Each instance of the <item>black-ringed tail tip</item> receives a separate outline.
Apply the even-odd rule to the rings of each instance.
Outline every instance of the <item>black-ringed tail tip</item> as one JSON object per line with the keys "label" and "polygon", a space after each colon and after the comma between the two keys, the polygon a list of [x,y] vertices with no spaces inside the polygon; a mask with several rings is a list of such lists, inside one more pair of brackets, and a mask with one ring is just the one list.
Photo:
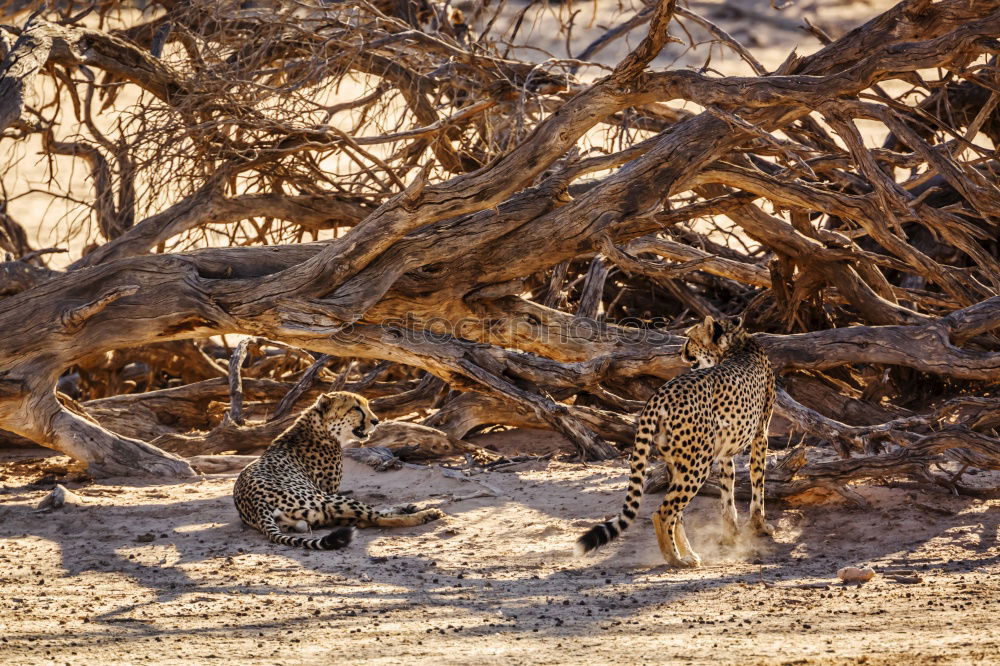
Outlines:
{"label": "black-ringed tail tip", "polygon": [[619,536],[620,531],[613,521],[608,521],[594,526],[578,539],[575,545],[574,552],[577,557],[582,556],[610,542]]}
{"label": "black-ringed tail tip", "polygon": [[352,525],[348,527],[341,527],[334,530],[320,540],[321,549],[326,550],[334,550],[343,548],[349,545],[353,539],[355,533],[355,529]]}
{"label": "black-ringed tail tip", "polygon": [[298,537],[283,535],[278,539],[274,539],[279,543],[291,546],[297,546],[313,550],[337,550],[348,546],[352,541],[355,531],[353,526],[336,528],[325,536],[320,538],[316,538]]}

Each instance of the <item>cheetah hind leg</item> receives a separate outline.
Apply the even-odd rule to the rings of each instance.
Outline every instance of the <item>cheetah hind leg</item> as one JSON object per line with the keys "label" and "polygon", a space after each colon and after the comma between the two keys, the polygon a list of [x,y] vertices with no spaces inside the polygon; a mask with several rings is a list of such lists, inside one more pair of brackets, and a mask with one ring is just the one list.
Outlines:
{"label": "cheetah hind leg", "polygon": [[668,537],[666,529],[664,525],[664,518],[662,514],[662,510],[658,510],[651,517],[657,539],[657,543],[663,557],[671,565],[675,565],[680,560],[680,556],[676,549],[675,543],[671,537]]}
{"label": "cheetah hind leg", "polygon": [[311,532],[311,528],[308,522],[303,519],[297,519],[277,509],[273,511],[272,515],[278,524],[291,530],[301,533]]}
{"label": "cheetah hind leg", "polygon": [[700,559],[693,559],[688,555],[680,552],[675,535],[675,529],[677,522],[677,515],[665,504],[651,517],[657,537],[658,544],[662,555],[671,566],[685,568],[698,566]]}
{"label": "cheetah hind leg", "polygon": [[676,547],[681,556],[681,562],[679,566],[694,568],[701,566],[701,558],[692,548],[686,536],[684,527],[683,512],[676,517],[674,524],[673,537]]}
{"label": "cheetah hind leg", "polygon": [[702,560],[692,549],[684,531],[683,520],[683,512],[708,477],[709,464],[707,461],[683,474],[673,465],[670,485],[659,510],[654,518],[655,525],[658,519],[657,534],[661,552],[674,567],[693,568],[700,566]]}
{"label": "cheetah hind leg", "polygon": [[657,542],[662,555],[669,565],[677,567],[683,566],[682,555],[674,538],[674,525],[679,511],[683,508],[679,481],[681,476],[669,457],[665,457],[671,478],[668,488],[660,507],[652,516],[652,520],[657,538]]}

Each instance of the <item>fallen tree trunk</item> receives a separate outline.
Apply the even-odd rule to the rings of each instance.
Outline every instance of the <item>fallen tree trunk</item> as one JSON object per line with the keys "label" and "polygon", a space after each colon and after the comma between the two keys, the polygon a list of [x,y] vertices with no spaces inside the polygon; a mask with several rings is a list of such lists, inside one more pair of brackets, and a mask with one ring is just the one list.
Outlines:
{"label": "fallen tree trunk", "polygon": [[[987,86],[1000,23],[1000,1],[903,3],[809,56],[792,56],[771,75],[723,76],[647,67],[668,42],[675,5],[665,0],[648,9],[649,34],[609,73],[593,81],[465,46],[448,34],[420,31],[381,14],[364,26],[337,7],[316,6],[278,22],[268,5],[234,19],[206,8],[167,8],[162,21],[182,26],[173,59],[162,59],[126,36],[33,18],[5,62],[0,85],[19,91],[48,67],[113,76],[149,93],[142,132],[115,145],[92,122],[93,88],[73,89],[75,112],[108,170],[93,186],[104,241],[59,272],[27,256],[0,264],[11,281],[0,289],[0,427],[88,462],[94,474],[190,475],[190,466],[177,456],[259,449],[289,423],[296,406],[320,389],[328,363],[346,380],[357,362],[371,361],[370,373],[397,372],[404,390],[375,407],[423,424],[397,427],[428,451],[467,451],[461,437],[488,423],[551,428],[567,437],[579,459],[613,457],[631,441],[632,415],[656,384],[682,371],[679,331],[698,317],[745,312],[779,373],[815,373],[876,405],[885,397],[927,415],[935,402],[978,391],[1000,378],[1000,261],[995,243],[1000,191],[971,140],[987,119],[965,117],[970,126],[918,134],[898,117],[907,100],[887,98],[878,84],[891,79],[916,80],[933,67]],[[839,445],[845,456],[888,438],[914,445],[939,416],[851,427],[784,397],[781,412],[793,426]],[[149,393],[87,402],[88,418],[55,392],[72,370],[100,390],[100,371],[117,378],[134,362],[106,355],[135,349]],[[133,225],[128,207],[140,157],[189,175],[183,195]],[[945,449],[910,459],[897,471],[910,474],[936,456],[973,446],[967,460],[992,465],[992,426],[967,422]],[[210,357],[206,338],[233,335],[267,338],[285,354],[254,362],[259,377],[242,376],[253,341]],[[904,168],[938,175],[955,198],[939,206],[893,175]],[[335,89],[348,71],[373,83],[366,95],[319,111],[314,100]],[[878,121],[905,142],[908,152],[866,146],[855,125],[857,120]],[[394,90],[411,129],[390,131],[367,120],[390,108],[387,93]],[[618,149],[578,153],[597,126],[619,133]],[[207,227],[227,229],[231,246],[185,249]],[[358,168],[335,181],[317,164],[340,156]],[[266,400],[276,419],[245,418],[251,395]],[[339,112],[363,109],[349,133],[330,121]],[[322,242],[279,243],[324,229],[336,232]],[[260,85],[238,94],[219,82],[241,77]],[[669,103],[694,102],[706,111],[680,114]],[[210,381],[229,362],[231,387]],[[50,150],[65,155],[50,127],[24,130],[51,133]],[[211,402],[227,403],[226,416],[208,414]],[[928,243],[907,242],[914,229],[928,233]],[[25,105],[19,93],[11,97],[19,118]],[[703,22],[729,48],[734,40]]]}

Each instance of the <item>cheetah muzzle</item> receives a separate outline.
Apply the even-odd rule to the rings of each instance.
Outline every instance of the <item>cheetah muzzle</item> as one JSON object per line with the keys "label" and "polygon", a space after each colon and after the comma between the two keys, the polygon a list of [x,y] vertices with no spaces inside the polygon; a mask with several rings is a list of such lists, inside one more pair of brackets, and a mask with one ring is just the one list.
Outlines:
{"label": "cheetah muzzle", "polygon": [[[345,392],[334,392],[322,395],[296,419],[293,425],[276,438],[264,454],[241,472],[234,487],[234,501],[242,521],[262,532],[274,543],[318,550],[331,550],[345,547],[351,542],[355,526],[401,527],[421,525],[443,517],[444,513],[437,509],[418,510],[411,505],[398,509],[378,510],[359,501],[337,494],[342,476],[342,448],[353,436],[360,441],[366,441],[379,422],[363,396]],[[303,532],[315,527],[340,526],[325,536],[295,536],[283,534],[281,527]]]}
{"label": "cheetah muzzle", "polygon": [[577,541],[576,552],[581,555],[616,539],[637,516],[650,454],[655,450],[666,460],[670,478],[667,493],[659,509],[651,516],[663,558],[675,566],[697,567],[701,559],[692,549],[684,531],[683,510],[706,481],[712,462],[718,462],[725,541],[732,541],[738,531],[734,492],[735,470],[733,457],[750,445],[751,525],[758,534],[771,535],[774,531],[764,518],[764,469],[767,446],[767,435],[775,394],[773,370],[763,349],[743,327],[740,319],[722,322],[709,318],[687,330],[681,356],[693,369],[666,383],[649,399],[639,416],[625,503],[617,517],[594,526]]}

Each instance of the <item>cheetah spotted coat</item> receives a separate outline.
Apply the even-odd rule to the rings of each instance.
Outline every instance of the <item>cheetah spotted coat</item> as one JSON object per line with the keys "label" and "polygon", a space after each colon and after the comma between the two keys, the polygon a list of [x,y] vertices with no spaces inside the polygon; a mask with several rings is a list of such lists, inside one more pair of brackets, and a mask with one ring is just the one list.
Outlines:
{"label": "cheetah spotted coat", "polygon": [[671,478],[663,503],[652,517],[660,549],[666,560],[675,566],[699,566],[701,558],[692,550],[683,528],[683,510],[707,480],[712,462],[718,461],[725,540],[732,541],[737,533],[737,515],[733,490],[735,478],[734,456],[751,444],[750,474],[752,490],[751,523],[758,533],[773,534],[773,529],[765,522],[763,498],[767,433],[775,395],[773,370],[763,349],[742,326],[742,321],[716,322],[710,317],[689,329],[682,355],[695,368],[666,383],[651,397],[639,415],[634,449],[631,456],[629,483],[625,503],[618,517],[593,527],[578,540],[576,550],[579,555],[606,544],[620,535],[637,516],[650,454],[655,450],[666,460]]}
{"label": "cheetah spotted coat", "polygon": [[[261,457],[246,467],[238,477],[233,492],[234,502],[243,522],[263,532],[271,541],[284,545],[321,550],[339,549],[350,543],[355,525],[391,527],[420,525],[442,517],[443,513],[436,509],[417,511],[412,507],[380,511],[359,501],[338,494],[342,473],[342,445],[353,439],[366,440],[379,422],[363,396],[345,392],[334,392],[321,395],[313,406],[304,411],[289,429],[277,437]],[[324,536],[290,536],[281,532],[282,525],[303,532],[311,528],[345,525]]]}

